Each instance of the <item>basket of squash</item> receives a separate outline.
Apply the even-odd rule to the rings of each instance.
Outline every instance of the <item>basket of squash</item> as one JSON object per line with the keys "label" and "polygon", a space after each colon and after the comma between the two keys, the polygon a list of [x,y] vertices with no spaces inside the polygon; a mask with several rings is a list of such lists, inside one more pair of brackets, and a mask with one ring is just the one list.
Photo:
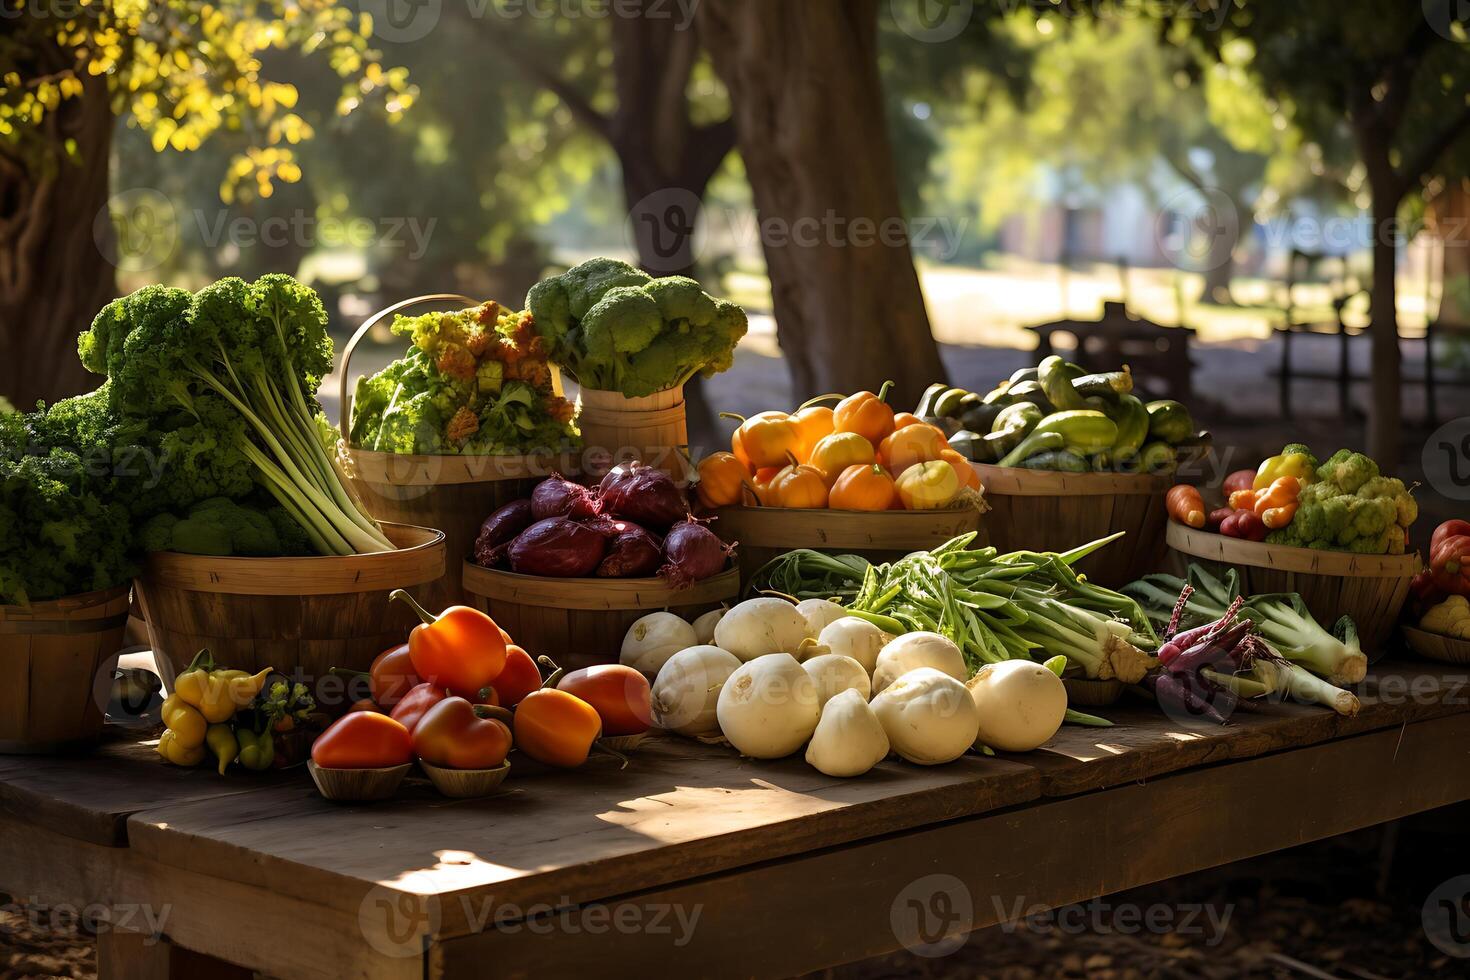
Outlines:
{"label": "basket of squash", "polygon": [[1120,546],[1100,550],[1082,561],[1078,568],[1100,584],[1117,587],[1155,568],[1163,556],[1166,516],[1165,495],[1177,470],[1208,455],[1210,434],[1198,431],[1187,407],[1174,400],[1146,401],[1135,393],[1129,369],[1092,374],[1054,354],[1035,367],[1019,370],[985,395],[936,383],[925,393],[914,414],[945,431],[951,448],[975,463],[991,509],[990,541],[1004,552],[1023,548],[1061,551],[1121,530],[1129,535]]}
{"label": "basket of squash", "polygon": [[891,560],[915,550],[932,548],[961,534],[978,530],[974,547],[986,544],[982,515],[987,508],[982,484],[971,463],[949,445],[942,430],[909,413],[896,412],[886,403],[890,382],[877,392],[821,396],[790,412],[769,411],[747,418],[725,414],[739,422],[728,452],[715,452],[699,462],[696,496],[701,508],[716,519],[711,526],[726,542],[738,542],[742,578],[746,583],[770,559],[797,548],[859,554],[873,561]]}

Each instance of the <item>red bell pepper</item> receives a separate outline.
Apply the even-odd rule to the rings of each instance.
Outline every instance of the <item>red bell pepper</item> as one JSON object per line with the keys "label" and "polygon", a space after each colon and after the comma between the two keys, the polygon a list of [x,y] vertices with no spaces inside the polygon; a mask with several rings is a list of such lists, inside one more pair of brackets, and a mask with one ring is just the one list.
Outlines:
{"label": "red bell pepper", "polygon": [[1430,558],[1430,571],[1434,585],[1448,594],[1470,595],[1470,523],[1460,520],[1451,520],[1440,525],[1435,531],[1431,539]]}
{"label": "red bell pepper", "polygon": [[445,768],[469,770],[493,769],[502,765],[512,745],[512,732],[505,722],[493,715],[504,713],[502,709],[473,704],[459,697],[449,697],[432,706],[424,715],[413,732],[413,747],[416,755],[429,764]]}

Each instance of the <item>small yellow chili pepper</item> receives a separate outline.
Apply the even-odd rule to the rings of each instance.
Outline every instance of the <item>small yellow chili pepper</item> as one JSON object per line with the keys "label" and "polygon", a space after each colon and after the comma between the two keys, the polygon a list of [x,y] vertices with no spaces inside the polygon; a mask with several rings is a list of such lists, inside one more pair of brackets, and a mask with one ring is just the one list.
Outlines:
{"label": "small yellow chili pepper", "polygon": [[197,708],[210,724],[227,722],[238,710],[247,706],[257,696],[271,672],[268,668],[255,675],[249,675],[245,671],[217,669],[208,650],[201,650],[187,670],[176,677],[175,692],[187,703]]}
{"label": "small yellow chili pepper", "polygon": [[203,716],[197,709],[185,702],[176,693],[171,695],[162,703],[161,716],[165,725],[173,734],[178,743],[185,747],[195,747],[204,744],[208,725]]}
{"label": "small yellow chili pepper", "polygon": [[229,765],[235,762],[240,752],[240,746],[235,734],[228,724],[214,724],[209,727],[206,737],[206,743],[217,759],[219,775],[224,775]]}
{"label": "small yellow chili pepper", "polygon": [[204,761],[206,752],[203,743],[192,746],[184,745],[173,730],[166,730],[161,737],[157,747],[158,754],[172,764],[187,767],[197,766]]}

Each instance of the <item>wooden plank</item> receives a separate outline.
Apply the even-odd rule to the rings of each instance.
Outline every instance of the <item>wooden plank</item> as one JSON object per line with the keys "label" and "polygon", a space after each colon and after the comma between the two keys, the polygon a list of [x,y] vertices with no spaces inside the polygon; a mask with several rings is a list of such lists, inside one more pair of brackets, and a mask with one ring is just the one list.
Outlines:
{"label": "wooden plank", "polygon": [[1357,717],[1343,717],[1318,706],[1283,703],[1265,705],[1253,712],[1238,711],[1225,727],[1202,723],[1181,725],[1139,699],[1127,698],[1117,706],[1087,710],[1116,722],[1116,727],[1104,729],[1065,726],[1053,740],[1036,752],[1007,758],[1035,767],[1041,774],[1042,796],[1067,796],[1158,776],[1188,768],[1314,744],[1325,740],[1466,711],[1470,706],[1470,675],[1433,665],[1413,662],[1380,666],[1356,690],[1363,706]]}
{"label": "wooden plank", "polygon": [[127,844],[126,819],[133,813],[159,806],[230,797],[298,780],[297,775],[280,772],[254,774],[234,773],[225,779],[209,768],[188,769],[165,764],[149,744],[131,741],[106,742],[91,755],[72,757],[26,756],[0,756],[0,813],[72,838],[117,848]]}
{"label": "wooden plank", "polygon": [[142,812],[129,819],[131,847],[145,857],[205,874],[223,866],[250,884],[353,911],[370,887],[381,885],[402,894],[440,896],[444,916],[437,934],[454,935],[470,929],[475,899],[487,895],[523,906],[588,901],[627,891],[630,885],[651,887],[788,855],[1027,802],[1038,797],[1039,778],[1028,766],[974,757],[943,767],[927,768],[887,761],[862,779],[840,780],[823,776],[797,758],[772,763],[741,759],[729,750],[676,738],[646,740],[624,771],[612,760],[594,761],[576,772],[531,773],[518,762],[501,795],[486,800],[446,802],[424,785],[407,789],[397,801],[347,808],[322,801],[307,784]]}
{"label": "wooden plank", "polygon": [[[114,928],[129,932],[161,932],[169,942],[283,980],[329,976],[365,980],[414,980],[424,975],[424,953],[385,943],[362,914],[348,914],[238,883],[233,866],[216,867],[211,875],[188,872],[144,859],[128,848],[111,848],[69,838],[0,814],[0,890],[21,900],[51,905],[68,905],[97,913]],[[192,972],[186,976],[217,976],[216,972]]]}
{"label": "wooden plank", "polygon": [[624,975],[790,976],[893,951],[915,940],[916,909],[950,910],[950,931],[957,933],[1326,837],[1470,798],[1470,716],[1461,714],[1254,759],[914,831],[621,898],[588,915],[566,912],[450,940],[429,952],[429,977],[475,976],[490,962],[501,977],[540,976],[554,948],[558,975],[589,975],[614,962]]}

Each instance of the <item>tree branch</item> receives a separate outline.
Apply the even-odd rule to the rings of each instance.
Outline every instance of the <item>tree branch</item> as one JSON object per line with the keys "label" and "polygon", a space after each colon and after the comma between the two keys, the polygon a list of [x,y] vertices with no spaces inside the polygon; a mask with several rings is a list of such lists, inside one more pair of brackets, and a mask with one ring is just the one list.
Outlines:
{"label": "tree branch", "polygon": [[521,52],[513,60],[529,78],[557,96],[574,116],[610,143],[614,132],[609,118],[594,108],[586,97],[566,80],[536,61],[534,57]]}

